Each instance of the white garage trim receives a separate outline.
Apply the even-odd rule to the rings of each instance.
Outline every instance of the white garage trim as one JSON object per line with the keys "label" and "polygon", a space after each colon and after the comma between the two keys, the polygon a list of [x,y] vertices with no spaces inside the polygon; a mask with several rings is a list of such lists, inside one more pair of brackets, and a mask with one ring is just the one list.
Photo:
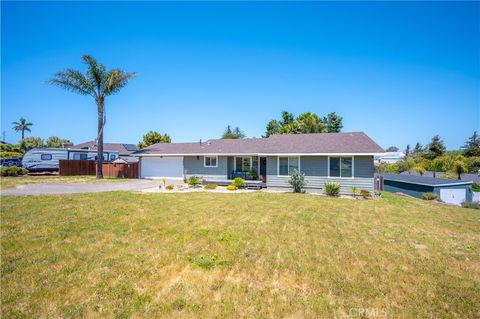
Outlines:
{"label": "white garage trim", "polygon": [[460,204],[466,200],[466,189],[440,189],[440,199],[447,204],[462,205]]}
{"label": "white garage trim", "polygon": [[140,166],[140,178],[161,179],[161,178],[178,179],[183,179],[184,168],[183,161],[183,157],[157,157],[145,157],[141,159]]}

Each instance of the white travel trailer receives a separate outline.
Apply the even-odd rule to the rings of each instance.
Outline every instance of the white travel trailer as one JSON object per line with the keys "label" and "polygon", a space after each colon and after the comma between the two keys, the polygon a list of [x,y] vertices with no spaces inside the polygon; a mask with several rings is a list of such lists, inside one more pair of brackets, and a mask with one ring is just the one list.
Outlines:
{"label": "white travel trailer", "polygon": [[[22,166],[30,171],[58,171],[59,167],[59,160],[97,160],[97,152],[92,150],[93,151],[78,149],[48,148],[33,148],[25,154],[22,160]],[[104,153],[104,161],[113,161],[119,157],[118,151],[110,151],[106,150]]]}

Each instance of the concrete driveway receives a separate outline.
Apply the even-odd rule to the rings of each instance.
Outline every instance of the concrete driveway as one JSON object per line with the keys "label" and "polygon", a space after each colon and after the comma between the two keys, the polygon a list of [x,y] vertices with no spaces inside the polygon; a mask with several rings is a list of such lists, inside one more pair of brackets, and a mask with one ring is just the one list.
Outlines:
{"label": "concrete driveway", "polygon": [[14,189],[9,189],[0,191],[1,195],[19,196],[26,195],[45,195],[62,194],[85,193],[97,192],[118,191],[141,191],[141,190],[159,186],[162,181],[158,180],[135,179],[133,180],[118,182],[92,183],[42,183],[21,185]]}

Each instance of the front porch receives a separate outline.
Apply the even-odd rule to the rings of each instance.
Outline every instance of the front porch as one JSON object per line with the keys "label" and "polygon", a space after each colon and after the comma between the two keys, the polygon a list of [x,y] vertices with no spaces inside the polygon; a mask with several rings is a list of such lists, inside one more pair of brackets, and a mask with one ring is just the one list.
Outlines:
{"label": "front porch", "polygon": [[245,155],[240,155],[236,156],[229,156],[227,163],[228,163],[227,167],[228,173],[227,178],[230,180],[240,177],[246,181],[259,181],[265,183],[266,181],[266,157],[253,156]]}

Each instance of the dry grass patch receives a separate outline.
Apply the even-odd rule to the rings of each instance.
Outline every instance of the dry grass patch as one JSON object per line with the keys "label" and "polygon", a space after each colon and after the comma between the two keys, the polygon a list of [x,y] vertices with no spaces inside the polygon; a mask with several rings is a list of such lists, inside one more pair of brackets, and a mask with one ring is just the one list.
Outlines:
{"label": "dry grass patch", "polygon": [[386,194],[381,200],[356,201],[298,194],[253,193],[232,195],[215,193],[147,194],[112,192],[108,193],[14,198],[2,197],[1,251],[2,317],[169,317],[174,318],[253,317],[342,317],[357,313],[355,309],[366,308],[383,310],[391,317],[433,318],[438,317],[478,318],[480,306],[480,216],[477,211],[445,206]]}

